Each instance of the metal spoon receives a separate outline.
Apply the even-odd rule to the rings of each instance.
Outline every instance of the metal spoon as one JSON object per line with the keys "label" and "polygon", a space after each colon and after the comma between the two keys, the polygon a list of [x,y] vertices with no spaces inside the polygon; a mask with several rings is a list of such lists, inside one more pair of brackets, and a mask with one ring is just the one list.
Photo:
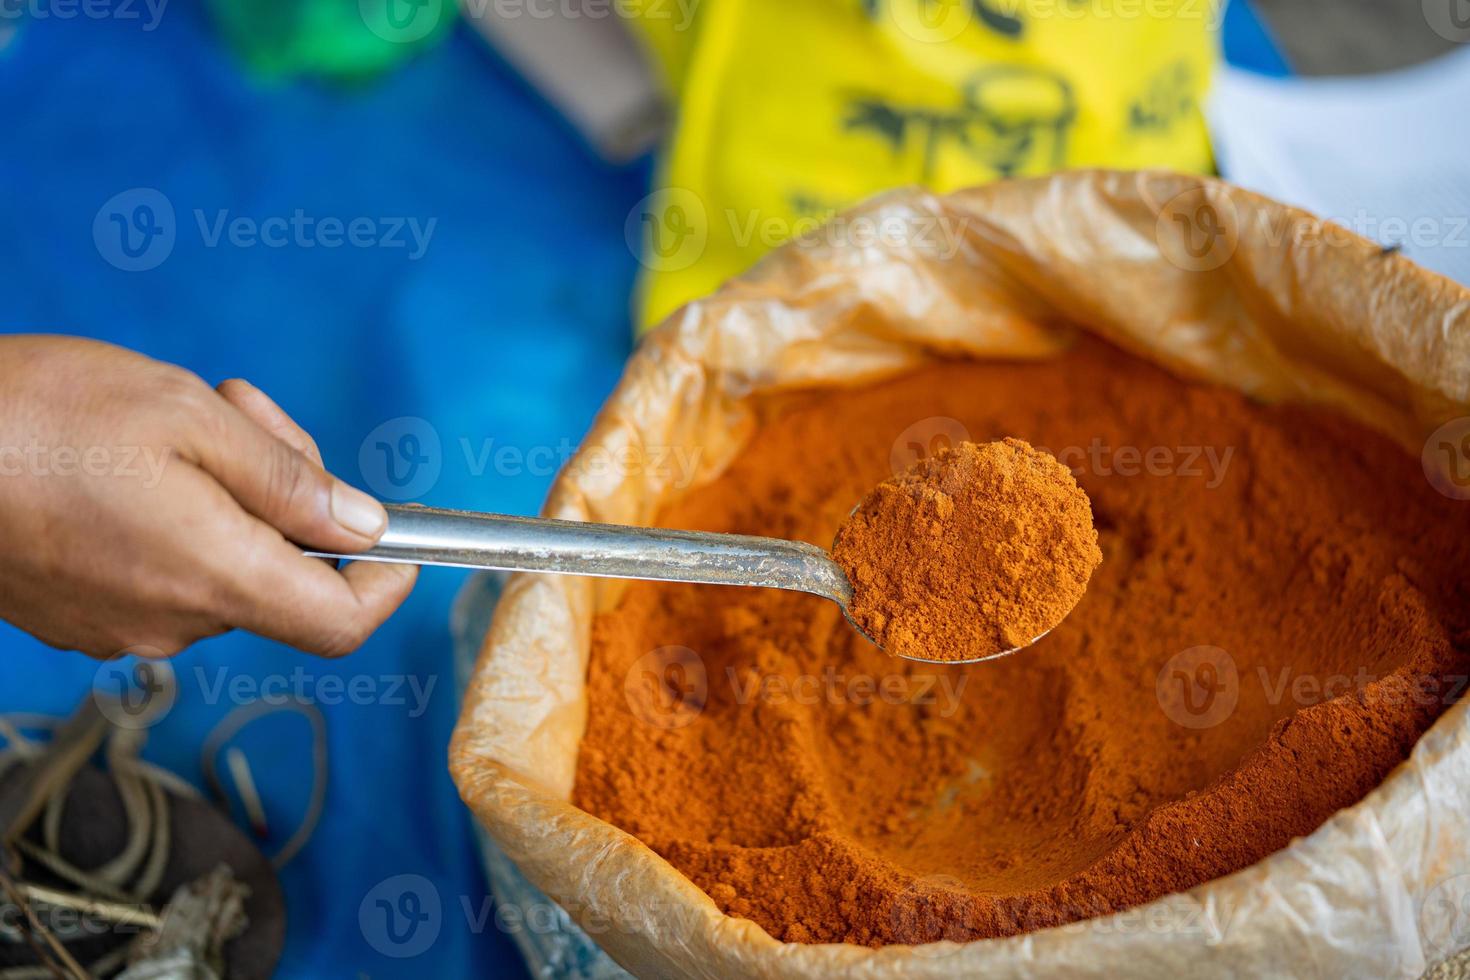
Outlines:
{"label": "metal spoon", "polygon": [[[388,504],[388,527],[375,548],[355,555],[306,551],[313,557],[648,580],[777,588],[816,595],[837,603],[851,627],[872,641],[851,617],[852,587],[845,573],[827,551],[807,543],[774,538],[556,520]],[[910,656],[913,661],[955,663],[974,661],[936,661]],[[978,659],[1009,654],[1011,650]]]}

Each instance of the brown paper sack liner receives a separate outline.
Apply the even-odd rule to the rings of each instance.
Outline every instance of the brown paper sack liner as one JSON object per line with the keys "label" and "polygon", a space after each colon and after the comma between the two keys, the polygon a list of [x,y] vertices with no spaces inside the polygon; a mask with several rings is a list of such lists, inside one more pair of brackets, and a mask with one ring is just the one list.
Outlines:
{"label": "brown paper sack liner", "polygon": [[[1391,436],[1417,455],[1438,424],[1470,413],[1470,292],[1334,225],[1219,181],[1175,174],[1088,171],[996,184],[943,196],[903,190],[866,202],[817,233],[777,250],[746,275],[674,314],[642,343],[583,445],[607,454],[650,447],[700,447],[698,483],[715,478],[748,439],[759,399],[792,388],[857,385],[913,368],[937,354],[1039,358],[1059,353],[1079,327],[1185,376],[1234,386],[1258,399],[1327,405]],[[1470,876],[1470,705],[1453,705],[1376,791],[1255,866],[1128,912],[1006,939],[889,947],[781,944],[753,922],[725,916],[702,891],[637,839],[569,804],[586,716],[585,689],[591,617],[616,602],[621,582],[560,576],[514,576],[508,584],[475,669],[451,747],[451,770],[466,803],[529,880],[562,905],[621,964],[639,977],[1032,976],[1415,976],[1448,953],[1434,910],[1465,906]],[[577,466],[574,461],[551,488],[546,516],[646,525],[679,493],[666,467]]]}

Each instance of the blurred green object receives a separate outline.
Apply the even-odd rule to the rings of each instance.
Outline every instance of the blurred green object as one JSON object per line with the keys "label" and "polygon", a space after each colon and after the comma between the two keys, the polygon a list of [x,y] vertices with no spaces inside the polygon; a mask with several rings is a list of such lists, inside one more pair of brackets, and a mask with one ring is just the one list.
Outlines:
{"label": "blurred green object", "polygon": [[458,10],[454,0],[209,0],[209,9],[227,40],[256,73],[270,77],[309,76],[359,80],[381,73],[435,43],[452,27]]}

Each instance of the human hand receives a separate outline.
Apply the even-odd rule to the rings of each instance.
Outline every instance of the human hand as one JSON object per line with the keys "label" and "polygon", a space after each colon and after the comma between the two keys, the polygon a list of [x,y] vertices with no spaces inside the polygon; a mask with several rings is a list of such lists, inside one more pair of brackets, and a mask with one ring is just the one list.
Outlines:
{"label": "human hand", "polygon": [[238,627],[323,656],[341,656],[357,648],[408,596],[418,573],[414,566],[359,562],[338,570],[323,561],[302,556],[300,546],[348,554],[372,547],[386,527],[387,515],[377,501],[326,473],[316,443],[262,392],[242,380],[227,381],[216,390],[183,369],[101,342],[54,336],[0,336],[0,617],[52,645],[106,658],[140,646],[171,655],[201,639]]}

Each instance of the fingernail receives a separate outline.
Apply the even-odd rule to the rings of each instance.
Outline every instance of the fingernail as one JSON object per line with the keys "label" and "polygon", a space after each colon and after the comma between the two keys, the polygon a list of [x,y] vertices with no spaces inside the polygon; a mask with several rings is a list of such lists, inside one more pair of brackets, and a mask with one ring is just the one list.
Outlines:
{"label": "fingernail", "polygon": [[387,514],[382,505],[370,496],[343,482],[337,480],[333,486],[331,498],[332,515],[339,525],[354,533],[376,540],[387,525]]}

